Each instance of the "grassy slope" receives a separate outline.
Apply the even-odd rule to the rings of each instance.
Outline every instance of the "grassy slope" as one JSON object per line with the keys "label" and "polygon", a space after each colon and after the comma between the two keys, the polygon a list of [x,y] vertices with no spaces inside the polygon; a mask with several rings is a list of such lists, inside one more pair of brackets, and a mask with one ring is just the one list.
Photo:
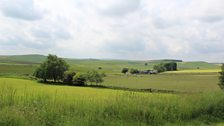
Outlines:
{"label": "grassy slope", "polygon": [[21,64],[35,64],[40,63],[44,61],[46,57],[42,55],[13,55],[11,56],[0,56],[0,62],[2,63],[6,63]]}
{"label": "grassy slope", "polygon": [[[70,65],[72,70],[84,72],[91,69],[98,69],[98,67],[102,67],[102,71],[103,71],[110,74],[117,74],[121,72],[121,69],[125,67],[130,68],[136,68],[141,70],[145,70],[152,69],[154,65],[159,63],[161,62],[160,60],[148,61],[137,61],[117,60],[99,60],[87,59],[83,60],[75,59],[66,59],[66,60]],[[46,57],[41,55],[23,55],[19,56],[0,56],[0,66],[4,65],[17,64],[25,64],[23,65],[32,64],[37,64],[43,62]],[[181,70],[191,69],[195,69],[198,67],[201,69],[219,69],[219,66],[217,65],[204,62],[179,62],[178,65],[178,69]],[[148,66],[143,65],[148,62]],[[30,69],[27,73],[31,72]],[[26,71],[26,70],[24,71],[25,73]],[[10,68],[9,71],[10,73]]]}
{"label": "grassy slope", "polygon": [[181,94],[177,95],[169,94],[159,94],[137,93],[125,91],[120,91],[104,89],[99,89],[76,87],[58,86],[42,85],[33,81],[8,78],[0,78],[0,125],[3,126],[9,125],[24,126],[36,126],[40,125],[45,126],[49,125],[54,126],[64,125],[69,126],[77,125],[81,126],[94,125],[102,126],[106,125],[111,126],[134,126],[139,125],[143,126],[150,125],[197,125],[201,126],[208,125],[214,125],[222,121],[224,116],[224,97],[223,92],[200,94]]}
{"label": "grassy slope", "polygon": [[[105,78],[103,85],[119,87],[147,89],[151,88],[156,89],[162,89],[189,92],[198,92],[210,90],[218,90],[217,84],[218,82],[217,74],[218,70],[218,65],[211,64],[204,62],[179,62],[178,65],[179,71],[172,72],[168,72],[164,74],[153,76],[129,76],[129,77],[121,75],[121,69],[125,67],[130,68],[137,68],[143,70],[152,69],[153,65],[160,63],[162,61],[147,61],[148,65],[149,66],[145,66],[146,61],[136,61],[114,60],[100,60],[88,59],[84,60],[72,59],[65,59],[70,64],[71,68],[70,69],[77,72],[85,72],[91,69],[96,69],[97,71],[99,66],[103,69],[98,71],[104,72],[109,76]],[[0,76],[9,76],[24,75],[28,74],[32,75],[35,69],[38,65],[36,63],[42,62],[46,57],[39,55],[29,55],[25,56],[14,56],[4,57],[0,56]],[[200,70],[195,69],[200,66]]]}
{"label": "grassy slope", "polygon": [[178,67],[180,70],[189,69],[197,69],[198,66],[200,69],[219,69],[219,66],[217,65],[205,62],[201,62],[203,61],[199,62],[182,62],[178,63]]}

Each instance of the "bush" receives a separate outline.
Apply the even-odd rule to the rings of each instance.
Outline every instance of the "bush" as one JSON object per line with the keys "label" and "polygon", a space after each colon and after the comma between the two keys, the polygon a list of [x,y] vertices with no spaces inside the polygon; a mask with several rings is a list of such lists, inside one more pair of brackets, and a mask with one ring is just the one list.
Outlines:
{"label": "bush", "polygon": [[157,70],[160,74],[160,72],[171,71],[176,71],[177,69],[177,63],[173,62],[169,62],[171,63],[161,63],[157,65],[156,64],[153,68],[155,69],[153,70]]}
{"label": "bush", "polygon": [[138,74],[139,72],[139,70],[137,69],[131,69],[130,72],[132,74]]}
{"label": "bush", "polygon": [[90,71],[88,71],[86,75],[87,79],[87,81],[91,83],[91,84],[94,83],[97,85],[98,85],[98,84],[103,82],[103,78],[105,75],[106,74],[101,74],[94,70]]}
{"label": "bush", "polygon": [[82,86],[86,85],[86,80],[87,82],[86,75],[85,74],[80,73],[76,74],[73,78],[73,84],[76,85]]}
{"label": "bush", "polygon": [[163,63],[161,63],[159,64],[154,66],[153,69],[158,71],[159,73],[167,71],[166,70],[166,68],[165,68]]}
{"label": "bush", "polygon": [[164,66],[166,69],[166,71],[176,71],[177,69],[177,63],[173,62],[169,62],[171,63],[165,63]]}
{"label": "bush", "polygon": [[221,72],[218,73],[220,74],[219,81],[219,87],[222,89],[224,89],[224,64],[222,64],[221,68]]}
{"label": "bush", "polygon": [[73,77],[77,74],[75,72],[71,72],[67,71],[66,73],[65,71],[63,83],[69,84],[73,84]]}
{"label": "bush", "polygon": [[123,68],[121,72],[124,74],[125,74],[130,70],[127,68]]}

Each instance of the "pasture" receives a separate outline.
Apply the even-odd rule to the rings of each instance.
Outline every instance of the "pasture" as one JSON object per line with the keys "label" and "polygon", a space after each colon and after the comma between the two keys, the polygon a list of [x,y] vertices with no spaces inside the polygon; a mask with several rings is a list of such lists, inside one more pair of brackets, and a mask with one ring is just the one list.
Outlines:
{"label": "pasture", "polygon": [[[105,69],[101,70],[95,69],[101,72],[105,72],[107,76],[102,84],[102,85],[106,86],[117,87],[131,88],[138,89],[153,89],[170,90],[184,92],[195,92],[212,91],[216,91],[220,89],[217,85],[218,81],[218,70],[216,69],[198,70],[183,70],[171,72],[166,72],[162,74],[154,75],[124,75],[120,73],[120,68],[115,66],[109,65],[102,67]],[[32,75],[35,70],[37,66],[38,65],[11,64],[3,64],[1,65],[0,66],[0,76],[6,77],[21,78],[28,78]],[[91,68],[84,68],[89,65],[83,65],[83,69],[80,64],[79,67],[76,67],[75,65],[70,67],[74,70],[77,71],[85,72],[92,68],[93,70],[96,66],[91,66],[90,64]],[[106,72],[108,71],[112,70],[111,71],[113,72]]]}
{"label": "pasture", "polygon": [[113,126],[117,126],[121,125],[134,126],[139,125],[143,126],[150,125],[168,125],[166,126],[175,125],[203,125],[223,125],[219,123],[224,118],[224,97],[223,92],[219,92],[196,94],[170,94],[148,93],[142,93],[104,89],[100,89],[81,87],[58,86],[46,85],[41,84],[34,81],[9,78],[0,78],[0,125],[3,126],[9,125],[16,126],[39,126],[37,125],[47,126],[51,125],[56,126],[71,126],[75,125],[84,126],[93,125],[106,126],[104,125]]}
{"label": "pasture", "polygon": [[130,75],[129,76],[123,75],[111,75],[105,78],[105,80],[102,85],[108,86],[121,87],[139,89],[151,89],[149,88],[155,89],[168,90],[172,91],[185,92],[199,92],[212,91],[216,91],[220,90],[217,84],[218,84],[218,76],[216,72],[216,74],[210,73],[212,74],[202,74],[204,73],[196,74],[191,74],[187,73],[189,74],[169,74],[149,75],[138,75],[134,76]]}
{"label": "pasture", "polygon": [[103,86],[133,89],[135,90],[142,89],[153,89],[174,91],[179,93],[158,93],[138,92],[91,87],[80,87],[68,86],[50,85],[39,83],[31,77],[33,73],[39,64],[45,57],[38,55],[36,60],[34,55],[29,56],[9,57],[0,57],[0,126],[40,126],[71,126],[75,125],[82,126],[96,125],[103,126],[137,126],[158,126],[162,125],[167,126],[178,126],[182,125],[187,126],[204,126],[209,125],[220,126],[224,124],[224,95],[217,85],[218,79],[219,66],[217,65],[204,62],[182,62],[178,63],[178,71],[170,72],[154,75],[127,75],[121,74],[121,69],[125,67],[130,68],[136,68],[140,70],[145,70],[152,69],[153,65],[157,64],[162,61],[136,61],[114,60],[103,60],[89,59],[85,60],[75,59],[66,59],[70,66],[71,71],[81,72],[85,72],[89,70],[96,70],[99,72],[105,72],[107,76],[104,79]]}
{"label": "pasture", "polygon": [[[70,71],[81,72],[85,72],[89,70],[96,70],[100,72],[105,72],[107,76],[102,84],[104,86],[117,87],[139,89],[152,89],[169,90],[181,92],[195,92],[214,91],[218,91],[219,87],[217,86],[218,80],[218,76],[219,66],[217,65],[204,62],[178,62],[178,71],[166,72],[161,74],[155,75],[124,75],[120,72],[122,68],[135,68],[141,70],[145,70],[152,69],[153,65],[157,64],[161,62],[160,60],[150,61],[137,61],[115,60],[108,60],[86,59],[85,60],[79,59],[64,59],[69,63],[70,67]],[[46,58],[45,56],[37,55],[27,55],[23,56],[10,56],[0,57],[0,76],[6,77],[21,78],[30,78],[34,72],[40,62]],[[167,63],[167,60],[163,61]],[[196,69],[199,67],[201,69]],[[144,64],[147,63],[147,65]],[[101,67],[101,69],[98,68]]]}

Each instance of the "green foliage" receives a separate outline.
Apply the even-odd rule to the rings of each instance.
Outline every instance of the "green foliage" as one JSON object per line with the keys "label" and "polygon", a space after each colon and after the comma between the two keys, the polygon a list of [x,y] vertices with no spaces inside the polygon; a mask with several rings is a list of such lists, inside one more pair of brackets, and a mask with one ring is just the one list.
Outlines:
{"label": "green foliage", "polygon": [[64,74],[64,76],[63,83],[70,84],[74,83],[73,82],[73,77],[77,74],[74,72],[66,71]]}
{"label": "green foliage", "polygon": [[153,69],[158,71],[159,72],[172,71],[176,71],[177,69],[177,63],[173,62],[168,62],[170,63],[161,63],[157,65],[155,65]]}
{"label": "green foliage", "polygon": [[164,63],[164,68],[165,66],[166,71],[176,71],[177,69],[177,63],[175,62],[171,62],[169,63]]}
{"label": "green foliage", "polygon": [[35,77],[42,79],[46,82],[48,78],[49,79],[52,80],[53,78],[54,82],[55,82],[59,80],[62,80],[64,76],[64,72],[67,71],[69,66],[63,59],[59,58],[55,55],[51,55],[49,54],[47,58],[36,70],[34,74]]}
{"label": "green foliage", "polygon": [[86,83],[87,79],[85,78],[87,78],[86,75],[86,74],[81,73],[77,73],[73,78],[73,84],[76,85],[82,86],[86,85]]}
{"label": "green foliage", "polygon": [[164,63],[160,63],[160,64],[154,66],[153,69],[158,71],[159,73],[167,71],[166,70],[165,66],[164,68]]}
{"label": "green foliage", "polygon": [[105,74],[101,74],[94,70],[90,70],[92,71],[89,71],[86,73],[87,81],[91,83],[91,84],[94,83],[97,85],[98,85],[98,84],[103,82],[103,78]]}
{"label": "green foliage", "polygon": [[139,72],[139,70],[137,69],[132,69],[134,68],[130,69],[130,73],[133,74],[138,74]]}
{"label": "green foliage", "polygon": [[130,70],[127,68],[123,68],[121,72],[124,74],[125,74]]}
{"label": "green foliage", "polygon": [[34,74],[35,77],[43,79],[44,82],[46,82],[48,77],[47,76],[47,67],[46,69],[47,66],[45,62],[41,64],[36,70]]}
{"label": "green foliage", "polygon": [[224,89],[224,64],[222,64],[221,69],[219,80],[219,85],[221,89]]}

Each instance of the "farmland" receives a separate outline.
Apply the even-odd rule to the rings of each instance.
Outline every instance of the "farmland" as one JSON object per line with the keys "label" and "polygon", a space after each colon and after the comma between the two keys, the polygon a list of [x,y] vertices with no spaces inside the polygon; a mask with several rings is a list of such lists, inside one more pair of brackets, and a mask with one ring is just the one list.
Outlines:
{"label": "farmland", "polygon": [[[156,75],[140,75],[136,76],[128,75],[121,75],[121,69],[126,67],[127,68],[136,68],[142,70],[152,69],[153,65],[157,64],[162,61],[158,60],[152,61],[136,61],[114,60],[108,60],[86,59],[83,60],[79,59],[65,59],[70,65],[70,70],[77,72],[85,72],[92,69],[101,72],[105,72],[107,76],[104,81],[102,85],[106,86],[119,87],[141,89],[148,89],[152,88],[154,89],[171,90],[185,92],[196,92],[211,91],[215,91],[219,90],[217,85],[218,81],[218,75],[219,67],[220,66],[204,62],[178,62],[178,71],[166,72],[162,74]],[[38,55],[29,55],[27,56],[22,56],[0,57],[0,75],[6,77],[24,76],[23,77],[31,76],[37,67],[40,61],[42,61],[47,57]],[[143,65],[147,62],[147,66]],[[102,69],[98,69],[100,66]],[[198,66],[201,69],[197,69]]]}
{"label": "farmland", "polygon": [[[13,125],[25,126],[31,125],[36,126],[40,125],[47,126],[60,126],[65,125],[70,126],[77,125],[81,126],[94,125],[107,125],[112,126],[123,125],[132,126],[140,125],[144,126],[151,125],[163,125],[167,126],[174,125],[187,125],[192,126],[197,125],[201,126],[208,125],[223,125],[224,118],[224,95],[217,85],[218,79],[219,66],[214,64],[203,62],[178,62],[178,71],[167,72],[155,75],[125,75],[121,73],[121,68],[136,68],[142,70],[152,69],[153,65],[163,61],[129,61],[121,60],[71,59],[64,59],[69,63],[71,71],[80,72],[85,72],[92,69],[96,70],[100,72],[105,72],[107,76],[104,79],[103,86],[110,87],[111,89],[92,87],[62,86],[56,85],[51,85],[40,83],[33,79],[32,75],[39,64],[46,57],[38,55],[30,56],[15,56],[11,57],[5,56],[0,56],[0,126]],[[137,91],[142,89],[154,89],[172,91],[177,93],[157,93],[141,92]],[[136,91],[129,91],[122,89],[135,89]],[[115,90],[119,88],[122,90]]]}
{"label": "farmland", "polygon": [[224,97],[222,92],[197,94],[161,94],[141,93],[125,91],[121,91],[106,89],[99,89],[79,87],[55,86],[39,84],[33,81],[20,79],[0,78],[0,84],[1,88],[0,91],[0,107],[1,105],[0,114],[0,125],[19,125],[23,126],[38,125],[66,125],[70,126],[75,125],[83,126],[92,125],[126,125],[128,126],[145,125],[218,125],[223,118],[223,103]]}
{"label": "farmland", "polygon": [[195,92],[212,91],[216,91],[220,90],[217,84],[218,83],[218,79],[217,74],[163,74],[159,75],[155,75],[139,76],[127,76],[119,75],[121,76],[116,75],[112,75],[105,78],[105,83],[104,81],[103,85],[119,87],[133,88],[140,89],[147,89],[151,88],[154,89],[171,90],[185,92]]}

